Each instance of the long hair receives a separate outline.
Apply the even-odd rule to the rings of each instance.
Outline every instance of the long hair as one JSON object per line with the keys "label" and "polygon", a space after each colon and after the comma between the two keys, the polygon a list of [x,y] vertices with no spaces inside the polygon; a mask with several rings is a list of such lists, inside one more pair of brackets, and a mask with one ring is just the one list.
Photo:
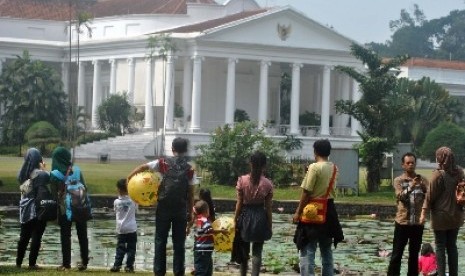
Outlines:
{"label": "long hair", "polygon": [[215,209],[211,195],[211,193],[209,189],[207,188],[201,188],[199,191],[199,199],[204,201],[208,204],[209,208],[210,216],[211,221],[214,221],[216,218]]}
{"label": "long hair", "polygon": [[430,243],[424,243],[421,248],[421,256],[428,256],[435,253],[434,252],[434,251]]}
{"label": "long hair", "polygon": [[263,172],[263,170],[266,165],[266,157],[262,152],[256,151],[251,155],[250,159],[251,171],[250,176],[251,174],[251,182],[254,186],[258,185]]}

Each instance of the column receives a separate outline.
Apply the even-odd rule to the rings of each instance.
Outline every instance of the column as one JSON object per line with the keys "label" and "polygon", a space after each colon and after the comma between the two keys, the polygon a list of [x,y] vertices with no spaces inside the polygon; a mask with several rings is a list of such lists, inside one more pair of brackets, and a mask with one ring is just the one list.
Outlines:
{"label": "column", "polygon": [[225,118],[225,124],[230,124],[230,125],[234,124],[235,101],[235,77],[236,71],[235,73],[236,64],[238,60],[235,58],[229,58],[228,60],[227,73],[227,85],[226,89]]}
{"label": "column", "polygon": [[173,121],[174,117],[174,111],[175,101],[173,88],[174,80],[174,61],[175,57],[171,55],[168,55],[166,61],[166,76],[164,102],[164,113],[165,129],[173,129],[174,127]]}
{"label": "column", "polygon": [[258,126],[259,128],[263,127],[266,123],[268,115],[267,116],[268,106],[268,81],[269,67],[272,63],[263,59],[260,63],[260,76],[259,95],[258,118]]}
{"label": "column", "polygon": [[201,85],[202,77],[201,79],[202,61],[203,57],[197,56],[193,56],[193,78],[192,101],[192,106],[191,125],[190,129],[192,132],[199,131],[200,129],[201,94]]}
{"label": "column", "polygon": [[109,62],[111,67],[110,74],[110,86],[109,91],[110,95],[115,94],[116,94],[116,83],[117,61],[114,59],[110,59]]}
{"label": "column", "polygon": [[128,89],[127,87],[128,93],[128,100],[131,105],[134,105],[135,103],[134,89],[135,85],[135,61],[133,57],[127,59],[128,67]]}
{"label": "column", "polygon": [[325,136],[329,136],[330,134],[329,124],[330,112],[330,70],[331,70],[330,66],[329,66],[324,65],[323,68],[322,91],[321,90],[322,95],[321,108],[321,120],[320,135]]}
{"label": "column", "polygon": [[[356,80],[352,80],[352,102],[356,103],[357,102],[360,100],[362,95],[360,91],[359,90],[359,84]],[[353,117],[351,117],[351,136],[359,136],[357,132],[361,132],[362,130],[362,128],[360,122]]]}
{"label": "column", "polygon": [[99,127],[98,122],[98,107],[100,104],[100,62],[99,60],[95,60],[92,62],[94,66],[93,80],[92,111],[92,126],[95,130]]}
{"label": "column", "polygon": [[302,68],[302,64],[298,63],[294,63],[292,66],[292,84],[291,99],[290,116],[290,135],[300,135],[299,122],[299,112],[300,108],[299,104],[300,100],[300,69]]}
{"label": "column", "polygon": [[[72,96],[70,95],[69,86],[69,70],[70,70],[68,62],[62,62],[61,67],[62,71],[61,74],[63,85],[63,90],[68,96],[68,97]],[[0,75],[1,73],[1,67],[0,69]],[[74,98],[73,100],[75,100]],[[75,105],[75,102],[74,103]]]}
{"label": "column", "polygon": [[184,58],[183,75],[183,86],[182,103],[184,114],[184,120],[187,124],[188,120],[188,119],[191,115],[192,92],[192,64],[191,59],[190,57],[186,57]]}
{"label": "column", "polygon": [[[340,77],[342,77],[342,84],[341,99],[345,101],[350,99],[350,93],[351,81],[349,77],[350,76],[344,75]],[[341,134],[345,136],[349,135],[348,130],[348,125],[350,116],[346,114],[341,114],[337,116],[340,117],[341,124],[342,130],[343,130]]]}
{"label": "column", "polygon": [[144,129],[151,130],[152,130],[154,125],[153,124],[154,120],[153,115],[153,105],[152,84],[152,58],[147,58],[145,59],[146,65],[146,79],[145,100],[145,120]]}
{"label": "column", "polygon": [[78,85],[77,83],[78,89],[78,106],[81,107],[85,107],[86,103],[85,86],[85,64],[83,61],[79,61],[78,68]]}

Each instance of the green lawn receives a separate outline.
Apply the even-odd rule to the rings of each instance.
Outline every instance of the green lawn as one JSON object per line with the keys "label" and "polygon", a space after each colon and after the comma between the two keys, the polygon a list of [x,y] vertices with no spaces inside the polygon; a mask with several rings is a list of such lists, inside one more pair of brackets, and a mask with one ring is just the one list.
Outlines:
{"label": "green lawn", "polygon": [[[98,163],[95,159],[94,161],[84,160],[79,160],[75,163],[80,166],[87,184],[91,193],[96,194],[109,194],[114,195],[116,192],[115,183],[120,178],[124,178],[138,165],[142,163],[141,161],[112,161],[108,163]],[[359,195],[354,194],[340,193],[336,202],[370,203],[391,204],[395,202],[393,190],[389,181],[384,181],[378,193],[369,194],[365,193],[366,187],[364,178],[365,174],[364,169],[360,169]],[[17,173],[23,161],[23,158],[13,157],[0,157],[0,180],[4,183],[0,187],[0,192],[14,192],[18,191],[18,185],[16,179]],[[211,191],[214,198],[235,198],[235,190],[233,186],[228,186],[211,184],[201,181],[201,187],[208,187]],[[300,188],[296,186],[281,188],[276,188],[274,194],[274,200],[298,200],[300,196]],[[432,169],[425,169],[423,170],[417,171],[429,179]],[[47,167],[49,170],[51,165],[51,160],[46,159]]]}

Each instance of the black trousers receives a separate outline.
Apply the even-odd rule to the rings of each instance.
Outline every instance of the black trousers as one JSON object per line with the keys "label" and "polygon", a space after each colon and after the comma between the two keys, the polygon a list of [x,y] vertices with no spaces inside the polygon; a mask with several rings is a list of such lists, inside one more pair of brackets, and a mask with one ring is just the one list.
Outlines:
{"label": "black trousers", "polygon": [[134,268],[137,240],[137,231],[132,233],[120,234],[117,235],[117,245],[115,259],[114,266],[119,267],[122,265],[125,254],[127,255],[126,263],[126,267]]}
{"label": "black trousers", "polygon": [[26,223],[21,224],[20,233],[20,238],[18,242],[16,265],[21,266],[30,240],[32,238],[29,256],[29,266],[35,266],[41,244],[41,240],[46,227],[46,221],[41,221],[34,219]]}
{"label": "black trousers", "polygon": [[391,257],[388,269],[388,276],[396,276],[400,275],[400,271],[403,252],[408,241],[409,245],[408,250],[409,254],[408,261],[408,270],[407,275],[409,276],[418,275],[418,260],[419,252],[421,247],[424,225],[401,225],[396,222],[394,232],[393,248]]}
{"label": "black trousers", "polygon": [[[62,266],[69,268],[71,267],[71,232],[72,222],[67,220],[66,215],[64,215],[59,217],[60,235],[62,251],[62,255],[63,259],[62,262]],[[89,260],[88,238],[87,233],[87,222],[75,222],[76,231],[77,231],[78,238],[80,249],[81,260],[83,265],[87,265]]]}

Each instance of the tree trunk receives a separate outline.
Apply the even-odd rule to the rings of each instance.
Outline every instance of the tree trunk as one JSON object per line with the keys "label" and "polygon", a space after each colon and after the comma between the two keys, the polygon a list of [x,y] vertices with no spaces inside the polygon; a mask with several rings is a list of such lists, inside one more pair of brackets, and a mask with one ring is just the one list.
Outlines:
{"label": "tree trunk", "polygon": [[379,191],[379,186],[381,181],[380,168],[381,170],[382,161],[373,159],[367,165],[367,192],[370,193]]}

